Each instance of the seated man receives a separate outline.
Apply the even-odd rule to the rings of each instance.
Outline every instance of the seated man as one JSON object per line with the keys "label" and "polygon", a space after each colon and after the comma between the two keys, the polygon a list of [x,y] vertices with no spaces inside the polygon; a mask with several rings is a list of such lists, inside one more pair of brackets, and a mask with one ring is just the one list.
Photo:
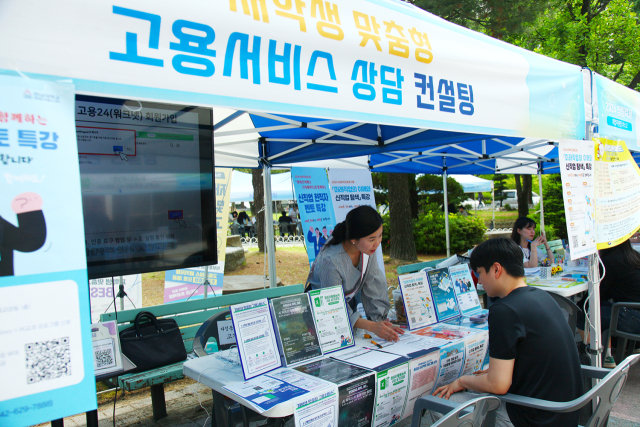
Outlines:
{"label": "seated man", "polygon": [[[543,290],[527,286],[524,280],[524,272],[521,249],[512,240],[502,238],[487,240],[472,251],[470,262],[471,268],[490,297],[500,297],[497,301],[489,307],[489,349],[490,361],[488,370],[477,372],[471,376],[462,376],[450,384],[436,389],[434,395],[461,402],[478,396],[470,393],[451,394],[467,389],[482,393],[504,394],[508,392],[524,396],[559,402],[571,401],[583,394],[583,384],[580,362],[573,334],[559,307],[551,297]],[[555,413],[509,404],[503,404],[497,412],[498,425],[522,427],[544,426],[549,427],[570,427],[578,425],[579,412],[567,413]]]}

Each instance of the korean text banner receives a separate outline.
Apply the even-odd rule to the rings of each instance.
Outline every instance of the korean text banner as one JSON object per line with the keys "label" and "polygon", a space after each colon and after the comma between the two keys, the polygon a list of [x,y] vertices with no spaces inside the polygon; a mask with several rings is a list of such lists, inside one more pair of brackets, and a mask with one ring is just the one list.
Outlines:
{"label": "korean text banner", "polygon": [[[222,294],[223,285],[227,230],[229,225],[229,203],[231,191],[232,168],[215,168],[216,210],[216,230],[217,240],[216,245],[218,264],[209,266],[208,277],[210,285],[208,289],[208,297]],[[183,301],[190,299],[200,299],[204,297],[204,287],[205,267],[182,269],[165,271],[165,282],[164,303]]]}
{"label": "korean text banner", "polygon": [[598,136],[613,140],[619,139],[624,140],[628,148],[634,150],[639,150],[637,132],[640,118],[638,117],[637,112],[640,108],[640,93],[614,82],[594,73],[595,81],[595,87],[598,124]]}
{"label": "korean text banner", "polygon": [[0,425],[27,426],[97,409],[90,325],[89,298],[77,145],[74,121],[74,86],[70,85],[23,78],[0,76],[0,168],[2,181],[0,195],[0,349],[0,377],[4,386],[0,388]]}
{"label": "korean text banner", "polygon": [[306,240],[306,247],[310,263],[311,265],[323,246],[330,238],[336,223],[325,168],[313,168],[293,167],[292,172],[292,178],[300,215],[303,234]]}
{"label": "korean text banner", "polygon": [[[434,129],[512,136],[583,139],[584,135],[584,106],[583,83],[581,68],[550,59],[447,22],[410,4],[389,0],[278,1],[260,0],[191,1],[177,6],[169,0],[130,3],[59,1],[55,2],[10,0],[3,2],[0,18],[0,68],[10,72],[14,70],[50,78],[72,78],[79,91],[221,106],[231,108]],[[24,28],[29,28],[29,37],[24,37]]]}

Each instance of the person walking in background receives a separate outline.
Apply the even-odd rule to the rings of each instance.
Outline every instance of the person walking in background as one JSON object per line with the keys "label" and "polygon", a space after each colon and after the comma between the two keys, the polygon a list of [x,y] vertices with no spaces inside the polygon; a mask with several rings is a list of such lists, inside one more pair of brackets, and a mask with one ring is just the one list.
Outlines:
{"label": "person walking in background", "polygon": [[478,207],[484,207],[484,197],[482,192],[479,192],[478,195]]}

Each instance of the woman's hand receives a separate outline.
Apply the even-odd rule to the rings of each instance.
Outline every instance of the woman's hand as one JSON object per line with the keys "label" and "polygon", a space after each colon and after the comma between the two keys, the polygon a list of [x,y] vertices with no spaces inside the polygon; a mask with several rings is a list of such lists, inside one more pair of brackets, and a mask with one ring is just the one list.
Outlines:
{"label": "woman's hand", "polygon": [[371,331],[376,335],[381,338],[388,341],[398,341],[398,334],[404,334],[404,330],[392,324],[387,320],[382,321],[375,322]]}
{"label": "woman's hand", "polygon": [[540,235],[532,242],[531,247],[532,245],[532,250],[540,245],[541,245],[546,243],[546,238],[544,235]]}
{"label": "woman's hand", "polygon": [[461,391],[465,389],[460,383],[460,379],[458,378],[453,382],[447,385],[440,387],[433,392],[433,396],[443,398],[448,400],[451,394]]}

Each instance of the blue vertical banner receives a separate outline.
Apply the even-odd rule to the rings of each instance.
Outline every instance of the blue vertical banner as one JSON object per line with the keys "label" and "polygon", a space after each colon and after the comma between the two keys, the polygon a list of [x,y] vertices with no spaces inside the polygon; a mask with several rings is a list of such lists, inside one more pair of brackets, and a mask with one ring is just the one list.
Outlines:
{"label": "blue vertical banner", "polygon": [[0,325],[0,376],[3,385],[0,389],[0,426],[28,426],[96,409],[97,405],[90,324],[89,287],[87,272],[77,143],[74,117],[75,89],[73,85],[0,75],[0,181]]}
{"label": "blue vertical banner", "polygon": [[322,247],[331,236],[336,223],[326,172],[324,168],[292,167],[292,178],[300,215],[303,232],[310,264],[312,264]]}

